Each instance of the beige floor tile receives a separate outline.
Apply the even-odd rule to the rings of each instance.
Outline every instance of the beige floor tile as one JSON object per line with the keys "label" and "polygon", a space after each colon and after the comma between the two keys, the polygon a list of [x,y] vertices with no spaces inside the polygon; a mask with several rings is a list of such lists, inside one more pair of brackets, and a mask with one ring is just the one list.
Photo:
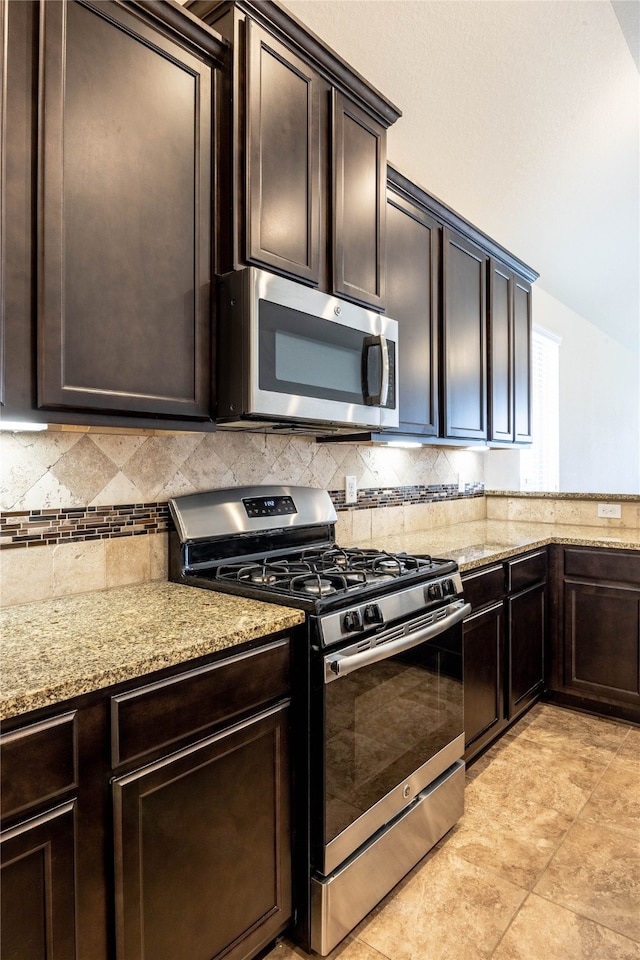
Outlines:
{"label": "beige floor tile", "polygon": [[591,823],[578,821],[573,826],[535,888],[533,892],[636,941],[640,941],[640,845],[630,841],[627,835]]}
{"label": "beige floor tile", "polygon": [[445,847],[426,859],[394,893],[362,923],[356,932],[357,937],[391,960],[488,960],[526,895],[523,890],[451,853]]}
{"label": "beige floor tile", "polygon": [[492,960],[640,960],[640,944],[635,942],[572,912],[532,894],[523,905],[494,954]]}
{"label": "beige floor tile", "polygon": [[[386,956],[364,943],[352,937],[347,937],[329,954],[326,960],[389,960]],[[262,960],[309,960],[309,954],[296,947],[285,939],[277,944]]]}
{"label": "beige floor tile", "polygon": [[512,795],[507,788],[497,789],[484,783],[481,777],[466,788],[464,817],[440,843],[476,866],[486,869],[525,889],[532,889],[572,824],[572,819],[552,808],[543,806],[535,801]]}
{"label": "beige floor tile", "polygon": [[555,747],[519,737],[511,742],[480,774],[478,780],[513,797],[528,799],[535,797],[536,802],[543,806],[550,807],[569,817],[576,817],[588,799],[607,766],[608,760],[604,758],[583,757],[578,753],[560,752]]}
{"label": "beige floor tile", "polygon": [[627,736],[621,745],[617,755],[619,759],[625,759],[635,761],[640,764],[640,728],[633,727],[629,729]]}
{"label": "beige floor tile", "polygon": [[624,741],[629,730],[629,725],[622,722],[605,719],[547,704],[538,704],[516,725],[518,740],[532,740],[538,744],[548,746],[560,753],[577,753],[582,757],[605,760],[612,759]]}
{"label": "beige floor tile", "polygon": [[640,764],[634,761],[618,755],[607,768],[603,776],[580,815],[580,821],[598,824],[623,833],[632,838],[636,845],[640,843]]}

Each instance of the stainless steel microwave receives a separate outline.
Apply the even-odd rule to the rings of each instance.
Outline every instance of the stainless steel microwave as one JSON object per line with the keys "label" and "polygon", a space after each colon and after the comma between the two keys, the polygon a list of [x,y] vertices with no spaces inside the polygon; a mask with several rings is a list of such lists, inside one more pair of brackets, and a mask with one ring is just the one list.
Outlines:
{"label": "stainless steel microwave", "polygon": [[310,428],[310,432],[353,427],[386,428],[398,427],[398,323],[373,311],[251,266],[220,278],[218,290],[217,420],[221,426],[285,430],[288,424],[294,430]]}

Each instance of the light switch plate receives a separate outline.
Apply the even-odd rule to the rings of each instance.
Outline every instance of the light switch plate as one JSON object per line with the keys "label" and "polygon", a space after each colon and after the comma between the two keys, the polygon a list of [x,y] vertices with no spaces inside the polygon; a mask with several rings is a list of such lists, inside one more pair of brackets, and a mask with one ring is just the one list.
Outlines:
{"label": "light switch plate", "polygon": [[597,516],[601,518],[610,518],[621,519],[621,508],[620,504],[604,503],[598,503],[597,512]]}

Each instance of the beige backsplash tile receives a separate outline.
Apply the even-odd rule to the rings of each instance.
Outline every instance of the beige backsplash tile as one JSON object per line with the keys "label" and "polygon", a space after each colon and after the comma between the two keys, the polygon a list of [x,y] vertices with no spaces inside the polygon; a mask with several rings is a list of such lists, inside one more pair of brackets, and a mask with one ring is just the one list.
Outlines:
{"label": "beige backsplash tile", "polygon": [[[106,570],[105,545],[107,541],[98,541],[74,542],[53,547],[52,559],[54,596],[65,596],[106,588]],[[38,549],[47,550],[46,546]]]}
{"label": "beige backsplash tile", "polygon": [[0,606],[6,606],[46,599],[50,599],[54,596],[53,585],[53,547],[38,547],[36,548],[19,548],[0,551]]}
{"label": "beige backsplash tile", "polygon": [[151,568],[150,557],[150,541],[153,537],[148,536],[114,538],[106,541],[106,587],[121,586],[149,581]]}

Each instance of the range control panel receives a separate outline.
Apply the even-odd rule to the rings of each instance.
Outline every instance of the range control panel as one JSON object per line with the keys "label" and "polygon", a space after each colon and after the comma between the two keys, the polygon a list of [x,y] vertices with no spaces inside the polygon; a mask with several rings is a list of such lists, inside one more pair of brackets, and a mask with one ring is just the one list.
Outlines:
{"label": "range control panel", "polygon": [[243,498],[242,502],[249,517],[254,518],[282,516],[296,514],[297,510],[292,497],[287,495],[281,496]]}
{"label": "range control panel", "polygon": [[462,583],[460,574],[457,572],[384,595],[374,600],[369,600],[342,610],[322,615],[319,619],[319,627],[324,648],[359,634],[391,624],[396,621],[432,611],[462,597]]}

